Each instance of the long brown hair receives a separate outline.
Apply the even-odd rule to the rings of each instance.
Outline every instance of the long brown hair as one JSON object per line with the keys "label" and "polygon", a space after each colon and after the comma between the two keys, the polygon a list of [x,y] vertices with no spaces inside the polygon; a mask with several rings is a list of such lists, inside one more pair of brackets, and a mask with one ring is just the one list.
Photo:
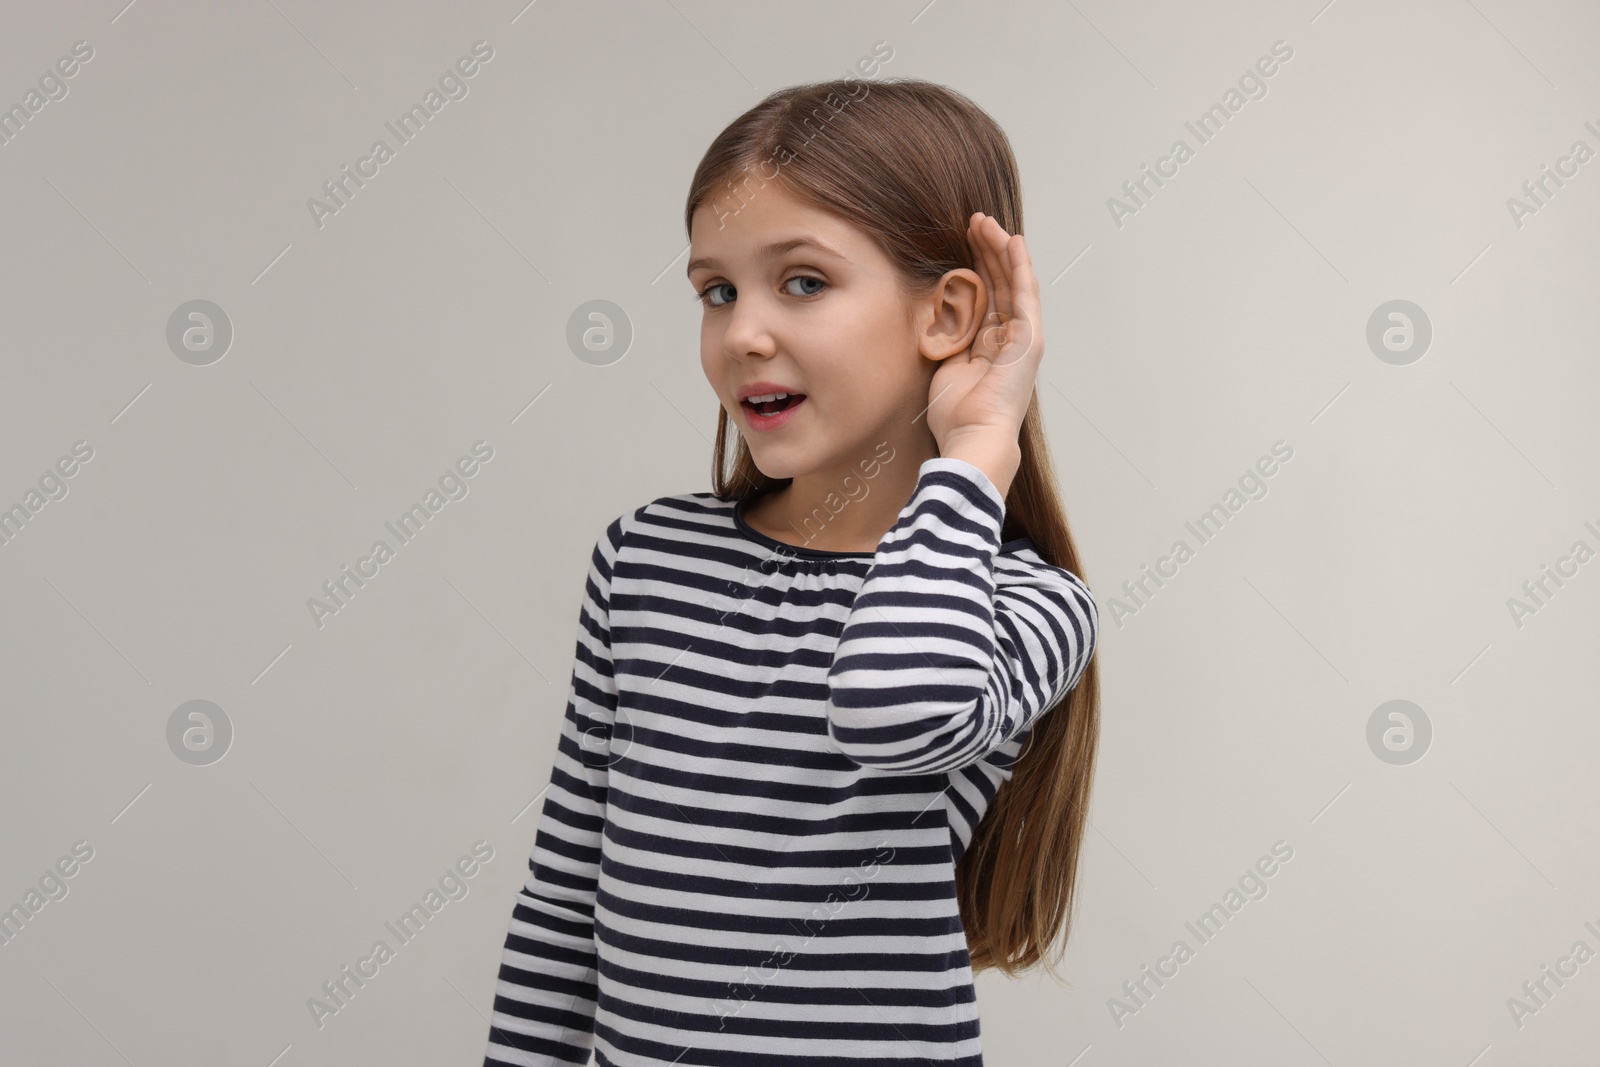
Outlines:
{"label": "long brown hair", "polygon": [[[1009,141],[995,121],[968,98],[943,86],[918,79],[841,79],[779,89],[732,122],[714,139],[693,175],[684,215],[687,234],[699,206],[712,201],[730,210],[773,179],[798,198],[842,218],[872,237],[892,260],[907,294],[926,294],[947,271],[975,267],[965,231],[973,211],[989,213],[1012,235],[1023,231],[1020,179]],[[1056,979],[1051,950],[1063,950],[1070,930],[1079,854],[1086,822],[1098,739],[1099,695],[1096,653],[1066,700],[1038,719],[1010,779],[999,789],[956,867],[957,896],[974,974],[992,967],[1011,977],[1042,964]],[[1027,536],[1045,561],[1085,578],[1052,471],[1035,391],[1020,429],[1021,465],[1007,493],[1002,541]],[[789,483],[763,475],[738,433],[731,465],[727,461],[731,426],[726,410],[720,410],[712,466],[714,492],[722,500],[743,500]]]}

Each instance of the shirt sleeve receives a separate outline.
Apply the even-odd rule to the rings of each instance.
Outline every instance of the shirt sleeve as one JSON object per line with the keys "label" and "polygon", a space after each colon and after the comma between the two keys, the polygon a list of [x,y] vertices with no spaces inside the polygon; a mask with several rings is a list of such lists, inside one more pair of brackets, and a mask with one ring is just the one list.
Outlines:
{"label": "shirt sleeve", "polygon": [[516,899],[498,973],[485,1066],[545,1067],[589,1063],[597,998],[597,958],[593,930],[607,792],[610,740],[618,702],[612,659],[609,614],[612,570],[622,541],[622,518],[616,519],[598,539],[593,550],[580,609],[574,666],[556,753],[529,862],[530,876]]}
{"label": "shirt sleeve", "polygon": [[952,457],[935,457],[923,463],[913,496],[879,546],[841,632],[828,677],[827,727],[834,746],[857,764],[885,772],[905,774],[955,771],[979,762],[1026,728],[1075,687],[1094,651],[1098,620],[1096,603],[1084,582],[1065,568],[1007,559],[997,564],[1005,500],[979,467]]}

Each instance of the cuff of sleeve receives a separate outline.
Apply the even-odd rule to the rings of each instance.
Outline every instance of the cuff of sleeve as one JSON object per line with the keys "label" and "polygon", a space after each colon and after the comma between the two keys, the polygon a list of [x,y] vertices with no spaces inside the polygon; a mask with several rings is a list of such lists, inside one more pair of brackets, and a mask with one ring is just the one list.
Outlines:
{"label": "cuff of sleeve", "polygon": [[1003,521],[1005,510],[1005,501],[994,484],[982,469],[964,460],[952,457],[934,457],[925,461],[919,469],[919,480],[931,471],[955,476],[978,487],[996,518],[997,527]]}

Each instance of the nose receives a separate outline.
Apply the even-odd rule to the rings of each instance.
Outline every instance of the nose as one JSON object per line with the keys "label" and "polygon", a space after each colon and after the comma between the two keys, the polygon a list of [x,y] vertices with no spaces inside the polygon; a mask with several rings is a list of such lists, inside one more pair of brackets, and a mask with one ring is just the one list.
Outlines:
{"label": "nose", "polygon": [[775,341],[766,325],[760,308],[755,300],[741,296],[734,303],[723,338],[724,353],[731,359],[769,358],[775,354],[776,346]]}

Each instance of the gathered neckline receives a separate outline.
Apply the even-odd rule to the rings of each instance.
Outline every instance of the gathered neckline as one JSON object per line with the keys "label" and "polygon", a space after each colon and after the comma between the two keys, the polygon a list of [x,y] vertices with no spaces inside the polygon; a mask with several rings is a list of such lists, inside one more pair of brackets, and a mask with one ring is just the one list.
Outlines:
{"label": "gathered neckline", "polygon": [[745,537],[767,547],[802,558],[827,560],[850,559],[873,560],[877,552],[845,552],[794,545],[781,541],[759,531],[749,524],[744,513],[747,504],[759,498],[760,494],[735,501],[732,513],[735,526]]}
{"label": "gathered neckline", "polygon": [[[762,493],[735,501],[731,511],[733,523],[738,532],[746,538],[764,546],[798,558],[818,560],[859,560],[872,561],[876,556],[876,552],[844,552],[790,544],[771,537],[750,525],[745,516],[746,505],[759,498]],[[1025,536],[1001,543],[999,551],[1003,553],[1010,549],[1019,550],[1035,547],[1031,539]]]}

